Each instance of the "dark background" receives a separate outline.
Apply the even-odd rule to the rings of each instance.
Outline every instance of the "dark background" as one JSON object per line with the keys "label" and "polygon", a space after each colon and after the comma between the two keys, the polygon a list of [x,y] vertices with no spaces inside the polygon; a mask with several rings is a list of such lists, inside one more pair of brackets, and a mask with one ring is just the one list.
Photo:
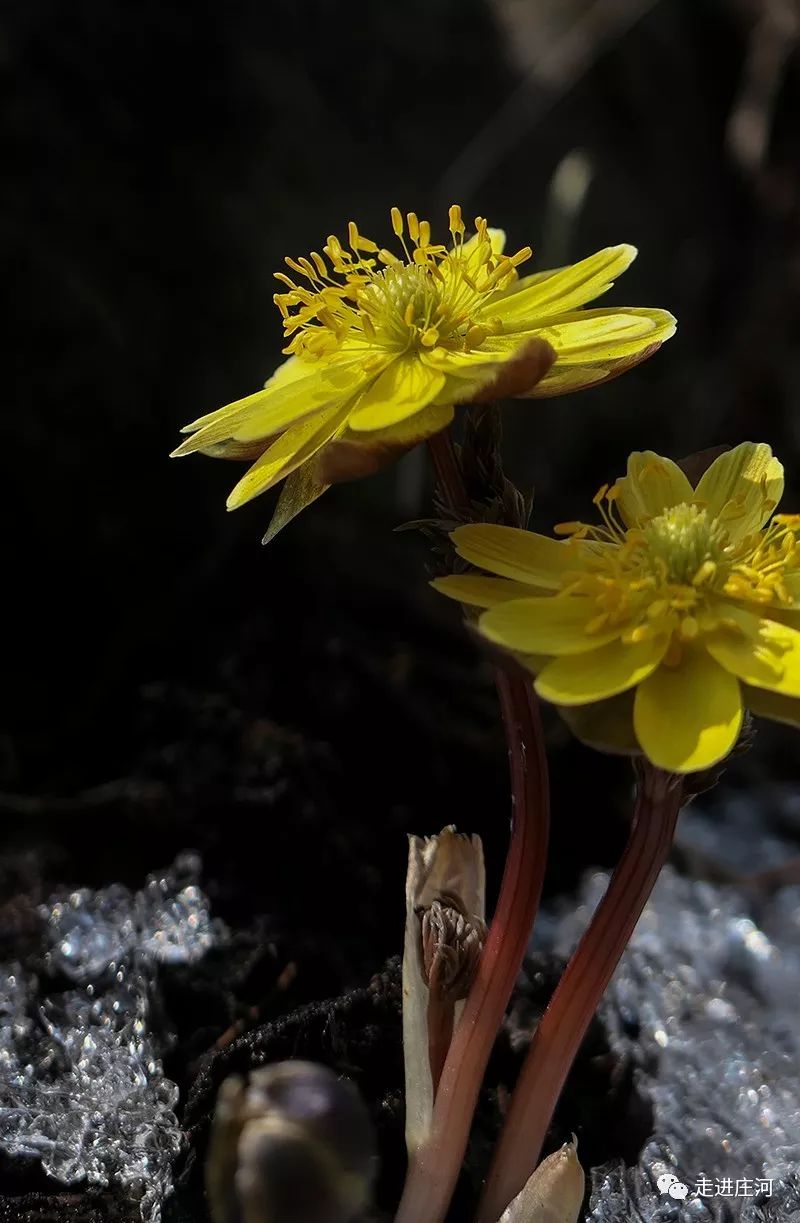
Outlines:
{"label": "dark background", "polygon": [[[27,871],[41,893],[57,883],[137,882],[186,845],[202,850],[216,911],[244,926],[257,915],[328,950],[301,990],[307,997],[365,978],[400,944],[406,832],[432,833],[451,820],[485,835],[494,886],[508,829],[505,760],[486,666],[463,636],[457,611],[425,586],[426,541],[392,528],[428,511],[431,488],[422,451],[380,477],[331,491],[264,551],[259,542],[271,512],[272,493],[229,517],[223,503],[239,469],[203,458],[169,462],[180,425],[259,386],[281,357],[272,272],[356,218],[363,233],[388,236],[388,207],[413,209],[442,229],[452,200],[506,228],[512,249],[531,242],[538,267],[556,266],[614,242],[635,242],[641,254],[608,301],[667,307],[679,317],[679,333],[652,361],[606,388],[550,402],[509,404],[504,417],[510,474],[537,489],[536,525],[583,515],[598,484],[622,472],[628,450],[645,446],[675,455],[747,438],[770,441],[788,468],[787,508],[800,508],[798,52],[796,7],[772,1],[407,0],[356,5],[330,0],[240,0],[230,3],[16,0],[0,14],[0,64],[3,76],[2,241],[7,269],[2,443],[6,612],[0,776],[8,872]],[[630,765],[586,752],[549,718],[556,836],[548,890],[571,888],[585,864],[613,861],[623,837]],[[770,727],[722,783],[732,787],[792,771],[792,737]]]}

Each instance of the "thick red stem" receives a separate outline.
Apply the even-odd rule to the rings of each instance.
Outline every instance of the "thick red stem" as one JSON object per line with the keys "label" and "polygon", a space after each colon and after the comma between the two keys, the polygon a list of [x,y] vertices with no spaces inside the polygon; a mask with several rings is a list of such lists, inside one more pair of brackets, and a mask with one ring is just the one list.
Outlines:
{"label": "thick red stem", "polygon": [[[452,1040],[437,1089],[429,1138],[411,1159],[396,1223],[440,1223],[446,1214],[464,1156],[485,1068],[523,960],[540,900],[546,860],[549,829],[549,799],[547,765],[537,701],[529,678],[519,670],[507,671],[498,666],[495,676],[509,755],[512,796],[511,838],[499,898],[477,973]],[[429,439],[429,448],[442,499],[455,511],[468,515],[470,507],[463,476],[449,430]]]}
{"label": "thick red stem", "polygon": [[546,859],[548,832],[548,784],[541,729],[532,688],[525,676],[498,671],[496,679],[509,748],[513,802],[512,835],[499,899],[475,979],[449,1049],[436,1096],[430,1138],[413,1158],[395,1223],[439,1223],[445,1216],[461,1167],[484,1071],[524,956],[539,903]]}
{"label": "thick red stem", "polygon": [[568,965],[535,1032],[493,1160],[476,1223],[497,1223],[506,1206],[521,1190],[538,1163],[543,1142],[565,1080],[591,1020],[669,854],[682,796],[680,780],[645,763],[641,768],[634,818],[627,846],[610,881],[605,894]]}
{"label": "thick red stem", "polygon": [[428,441],[428,449],[442,498],[452,510],[459,512],[469,512],[469,501],[460,465],[456,453],[450,430],[446,429],[432,436]]}

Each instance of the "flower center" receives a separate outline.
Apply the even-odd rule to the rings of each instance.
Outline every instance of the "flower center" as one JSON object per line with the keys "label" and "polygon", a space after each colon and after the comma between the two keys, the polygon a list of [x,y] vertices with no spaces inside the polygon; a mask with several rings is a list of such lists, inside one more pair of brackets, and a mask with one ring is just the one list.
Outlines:
{"label": "flower center", "polygon": [[668,584],[692,584],[703,574],[717,573],[722,562],[728,538],[725,530],[717,520],[710,518],[706,510],[690,504],[681,504],[652,519],[642,530],[644,548],[653,573]]}
{"label": "flower center", "polygon": [[620,627],[622,642],[637,643],[665,633],[672,640],[665,662],[678,662],[682,643],[725,624],[730,626],[724,610],[724,599],[762,611],[764,607],[793,607],[795,602],[787,585],[787,576],[800,574],[800,515],[777,515],[762,529],[733,540],[723,520],[698,504],[684,503],[670,508],[637,527],[629,528],[619,519],[616,503],[620,491],[618,485],[602,487],[595,500],[603,520],[602,526],[568,522],[555,530],[589,546],[576,553],[576,568],[564,576],[562,591],[589,597],[596,613],[587,621],[586,632],[592,636]]}
{"label": "flower center", "polygon": [[275,274],[287,290],[275,295],[289,343],[284,351],[310,361],[332,356],[346,344],[354,356],[379,363],[385,354],[439,347],[464,351],[476,348],[501,325],[482,313],[489,300],[517,280],[517,267],[531,256],[527,247],[510,257],[496,253],[485,218],[475,218],[476,235],[467,247],[464,242],[465,228],[458,205],[450,208],[451,249],[431,243],[430,224],[409,212],[404,220],[398,209],[392,209],[392,228],[403,250],[404,259],[360,234],[354,222],[349,225],[349,250],[334,236],[329,237],[322,254],[311,252],[310,258],[286,259],[287,266],[300,277],[300,283],[282,272]]}
{"label": "flower center", "polygon": [[428,268],[418,265],[401,264],[381,271],[359,291],[357,302],[361,316],[361,325],[368,333],[371,324],[375,342],[387,348],[396,346],[404,349],[415,342],[431,347],[439,340],[447,338],[458,325],[458,320],[449,311],[443,298],[442,285],[436,281]]}

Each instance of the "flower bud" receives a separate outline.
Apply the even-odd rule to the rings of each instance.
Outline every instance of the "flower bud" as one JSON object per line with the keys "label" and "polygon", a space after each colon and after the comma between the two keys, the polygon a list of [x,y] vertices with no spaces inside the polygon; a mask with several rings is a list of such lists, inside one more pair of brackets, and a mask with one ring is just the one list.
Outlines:
{"label": "flower bud", "polygon": [[477,969],[486,935],[486,924],[477,916],[471,920],[461,912],[457,901],[450,903],[445,899],[432,901],[431,906],[420,913],[422,950],[425,980],[430,990],[436,990],[453,1002],[462,1000],[466,997]]}
{"label": "flower bud", "polygon": [[410,1156],[423,1144],[429,1132],[436,1089],[452,1035],[478,967],[485,937],[485,873],[481,839],[460,834],[450,825],[435,837],[410,837],[406,893],[406,923],[403,962],[403,1027],[406,1109],[406,1142]]}
{"label": "flower bud", "polygon": [[577,1157],[577,1145],[573,1135],[573,1140],[543,1160],[531,1176],[523,1189],[503,1213],[499,1223],[577,1223],[585,1188],[584,1174]]}
{"label": "flower bud", "polygon": [[350,1223],[368,1202],[376,1165],[375,1142],[371,1122],[355,1087],[328,1068],[308,1062],[296,1061],[275,1064],[253,1072],[247,1084],[237,1076],[224,1081],[219,1093],[206,1172],[206,1184],[213,1223]]}

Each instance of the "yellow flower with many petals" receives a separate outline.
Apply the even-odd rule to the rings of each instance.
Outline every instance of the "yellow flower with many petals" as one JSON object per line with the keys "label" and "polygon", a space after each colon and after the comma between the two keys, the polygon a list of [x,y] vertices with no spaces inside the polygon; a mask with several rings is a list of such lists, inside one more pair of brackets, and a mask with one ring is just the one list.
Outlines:
{"label": "yellow flower with many petals", "polygon": [[257,459],[227,499],[232,510],[288,477],[268,538],[334,481],[370,472],[451,423],[456,405],[484,398],[554,396],[600,383],[645,359],[673,334],[676,322],[667,311],[635,308],[583,309],[585,304],[608,290],[637,254],[629,244],[607,248],[572,266],[520,278],[518,268],[532,255],[529,247],[505,256],[504,234],[477,217],[474,236],[467,240],[459,207],[450,208],[451,247],[432,244],[430,223],[392,209],[392,224],[403,257],[362,236],[353,222],[349,228],[349,249],[331,235],[321,253],[285,261],[293,275],[277,273],[284,290],[274,296],[283,318],[287,357],[262,390],[196,420],[182,431],[191,435],[173,454],[199,451],[217,457]]}
{"label": "yellow flower with many petals", "polygon": [[702,770],[723,759],[737,742],[745,709],[800,726],[800,515],[772,515],[783,491],[783,469],[766,444],[745,443],[715,459],[694,488],[682,468],[650,451],[631,454],[626,475],[594,498],[603,522],[595,526],[574,522],[555,528],[562,540],[500,525],[476,524],[458,528],[452,535],[459,556],[494,576],[454,575],[434,581],[440,592],[483,610],[477,625],[484,637],[518,655],[534,673],[537,693],[569,713],[589,706],[593,712],[593,740],[619,746],[620,729],[626,722],[641,750],[657,766],[680,773]]}

